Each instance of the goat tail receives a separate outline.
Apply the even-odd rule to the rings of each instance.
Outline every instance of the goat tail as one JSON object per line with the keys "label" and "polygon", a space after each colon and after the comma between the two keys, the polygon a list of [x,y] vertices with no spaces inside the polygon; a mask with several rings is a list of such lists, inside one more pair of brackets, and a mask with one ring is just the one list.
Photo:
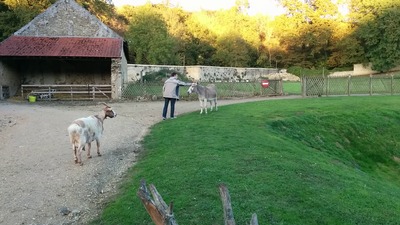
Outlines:
{"label": "goat tail", "polygon": [[75,146],[79,146],[80,132],[79,133],[80,126],[76,124],[72,124],[67,128],[70,139],[71,144],[73,144]]}

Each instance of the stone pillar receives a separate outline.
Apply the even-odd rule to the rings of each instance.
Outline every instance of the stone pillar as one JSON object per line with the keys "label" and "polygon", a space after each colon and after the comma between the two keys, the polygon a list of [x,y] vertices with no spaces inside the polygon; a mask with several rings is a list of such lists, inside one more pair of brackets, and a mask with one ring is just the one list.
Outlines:
{"label": "stone pillar", "polygon": [[111,59],[111,93],[112,91],[111,98],[114,99],[121,99],[122,93],[121,69],[121,59],[119,58],[113,58],[115,59]]}

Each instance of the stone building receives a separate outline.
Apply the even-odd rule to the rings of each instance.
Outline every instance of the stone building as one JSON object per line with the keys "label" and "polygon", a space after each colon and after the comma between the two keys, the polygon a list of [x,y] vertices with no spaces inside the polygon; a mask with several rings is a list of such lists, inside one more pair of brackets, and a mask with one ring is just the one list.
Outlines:
{"label": "stone building", "polygon": [[123,84],[127,78],[127,65],[128,47],[123,38],[104,24],[89,12],[73,0],[59,0],[7,39],[0,43],[0,99],[17,94],[22,84],[52,84],[56,85],[63,84],[104,84],[111,85],[111,98],[120,98]]}

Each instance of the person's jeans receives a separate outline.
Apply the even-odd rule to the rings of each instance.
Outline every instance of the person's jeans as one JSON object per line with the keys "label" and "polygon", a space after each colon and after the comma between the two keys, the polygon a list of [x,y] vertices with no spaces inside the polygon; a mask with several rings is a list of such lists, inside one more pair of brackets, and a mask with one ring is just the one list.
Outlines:
{"label": "person's jeans", "polygon": [[164,98],[164,105],[162,117],[165,118],[166,118],[168,109],[169,102],[171,102],[170,115],[171,118],[175,117],[174,116],[175,107],[176,99],[174,98]]}

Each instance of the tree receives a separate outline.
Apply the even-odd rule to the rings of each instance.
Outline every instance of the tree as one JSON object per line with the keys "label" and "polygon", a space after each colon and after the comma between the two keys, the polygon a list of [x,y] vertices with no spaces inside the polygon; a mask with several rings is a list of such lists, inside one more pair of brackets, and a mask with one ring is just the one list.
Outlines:
{"label": "tree", "polygon": [[341,21],[337,23],[333,29],[332,38],[332,45],[330,46],[330,50],[331,54],[328,57],[327,64],[328,68],[343,67],[350,67],[354,64],[366,61],[364,49],[362,48],[361,43],[357,38],[355,34],[355,28],[349,23],[345,21]]}
{"label": "tree", "polygon": [[121,35],[126,31],[127,22],[128,22],[123,16],[117,13],[115,8],[111,1],[109,0],[75,0],[91,13],[96,16],[99,20]]}
{"label": "tree", "polygon": [[186,25],[187,31],[190,36],[190,43],[188,44],[187,59],[186,57],[187,62],[193,62],[192,66],[193,65],[214,65],[212,58],[216,50],[214,46],[216,41],[217,37],[207,26],[207,22],[209,18],[207,15],[210,14],[207,12],[201,12],[197,13],[194,13],[189,16],[186,21]]}
{"label": "tree", "polygon": [[1,33],[0,40],[3,40],[19,29],[31,20],[37,15],[51,5],[56,0],[0,0],[0,31]]}
{"label": "tree", "polygon": [[387,71],[400,64],[400,7],[393,8],[389,8],[381,14],[377,15],[375,19],[366,23],[361,25],[357,32],[359,40],[360,40],[364,49],[368,61],[372,63],[372,69],[379,71]]}
{"label": "tree", "polygon": [[399,0],[378,0],[380,1],[372,0],[347,0],[350,13],[349,14],[350,22],[352,22],[355,26],[374,20],[379,15],[383,13],[386,9],[398,7],[400,4]]}
{"label": "tree", "polygon": [[188,17],[190,15],[179,8],[169,8],[164,5],[160,5],[157,8],[160,10],[158,12],[163,15],[163,19],[167,25],[168,31],[169,36],[173,39],[176,44],[176,53],[180,61],[179,65],[187,65],[187,58],[190,59],[190,56],[188,56],[188,49],[191,37],[186,26],[186,20]]}
{"label": "tree", "polygon": [[180,61],[176,55],[176,45],[173,39],[169,36],[167,26],[163,20],[161,15],[152,10],[152,5],[146,4],[145,6],[137,7],[131,21],[127,32],[126,37],[130,45],[131,52],[130,52],[132,60],[133,58],[135,63],[150,64],[166,64],[175,65]]}
{"label": "tree", "polygon": [[222,66],[235,67],[245,67],[249,64],[250,56],[249,47],[247,43],[237,34],[232,33],[226,36],[222,36],[217,39],[216,48],[217,49],[213,57],[213,61],[218,65]]}
{"label": "tree", "polygon": [[333,39],[333,31],[339,14],[338,5],[330,0],[309,0],[305,1],[299,0],[280,0],[281,4],[287,9],[286,15],[283,15],[278,18],[279,27],[282,29],[281,44],[285,50],[286,57],[284,57],[286,65],[298,65],[311,68],[312,67],[325,67],[331,54]]}
{"label": "tree", "polygon": [[280,50],[278,33],[281,32],[277,28],[273,20],[268,17],[264,16],[257,16],[253,18],[256,20],[258,29],[257,30],[258,46],[256,46],[258,51],[258,57],[256,63],[257,66],[264,67],[277,67],[278,64],[276,55],[277,56]]}

